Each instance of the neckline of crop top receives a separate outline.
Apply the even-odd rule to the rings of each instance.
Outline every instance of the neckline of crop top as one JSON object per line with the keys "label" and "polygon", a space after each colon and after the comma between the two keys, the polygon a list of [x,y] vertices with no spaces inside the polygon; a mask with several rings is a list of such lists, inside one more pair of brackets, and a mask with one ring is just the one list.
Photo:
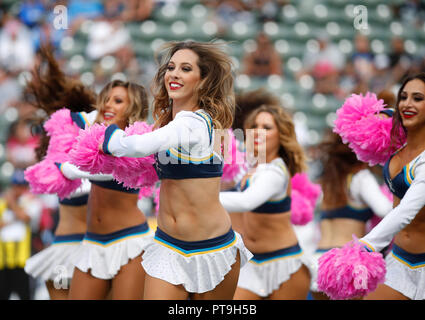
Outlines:
{"label": "neckline of crop top", "polygon": [[[195,158],[188,152],[179,146],[178,148],[172,148],[155,154],[155,169],[159,179],[180,179],[203,178],[222,177],[223,164],[222,160],[212,150],[210,155],[202,158]],[[201,109],[194,112],[204,120],[207,126],[208,130],[210,145],[211,147],[213,140],[213,122],[209,114]]]}
{"label": "neckline of crop top", "polygon": [[392,193],[400,199],[402,199],[407,191],[411,184],[414,179],[414,172],[416,164],[420,157],[422,153],[413,159],[402,168],[400,172],[398,172],[392,179],[390,175],[389,166],[390,162],[394,155],[395,155],[402,149],[400,149],[393,154],[392,154],[385,164],[383,168],[383,172],[384,180],[386,184]]}

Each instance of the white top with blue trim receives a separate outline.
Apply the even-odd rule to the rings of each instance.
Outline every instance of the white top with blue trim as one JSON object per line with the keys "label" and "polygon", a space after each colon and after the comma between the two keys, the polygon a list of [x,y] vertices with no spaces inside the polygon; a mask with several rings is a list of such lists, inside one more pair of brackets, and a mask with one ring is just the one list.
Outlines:
{"label": "white top with blue trim", "polygon": [[127,136],[123,130],[118,129],[113,132],[108,144],[108,151],[113,155],[117,157],[143,157],[170,149],[181,148],[189,154],[192,159],[202,159],[209,158],[213,153],[221,159],[221,156],[214,153],[214,135],[204,118],[200,115],[194,112],[188,111],[181,111],[176,114],[174,119],[166,125],[151,132],[140,135]]}
{"label": "white top with blue trim", "polygon": [[400,201],[399,205],[391,210],[378,225],[374,228],[365,236],[358,241],[360,241],[373,251],[379,252],[389,245],[396,234],[403,229],[415,218],[418,213],[425,205],[425,150],[420,155],[414,170],[414,179],[404,196]]}

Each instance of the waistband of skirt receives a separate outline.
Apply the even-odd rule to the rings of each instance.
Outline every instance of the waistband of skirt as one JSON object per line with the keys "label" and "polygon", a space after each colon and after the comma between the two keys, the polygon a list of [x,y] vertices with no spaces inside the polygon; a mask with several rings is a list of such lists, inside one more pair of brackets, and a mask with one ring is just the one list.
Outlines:
{"label": "waistband of skirt", "polygon": [[76,234],[60,235],[56,235],[53,240],[52,244],[60,244],[69,243],[80,242],[83,240],[84,236],[84,234],[83,233],[80,233]]}
{"label": "waistband of skirt", "polygon": [[209,239],[197,241],[185,241],[174,238],[167,234],[158,227],[155,234],[154,241],[155,241],[180,254],[186,256],[190,256],[200,254],[204,254],[219,251],[230,247],[236,243],[236,235],[232,228],[226,233],[221,236]]}
{"label": "waistband of skirt", "polygon": [[108,245],[116,243],[120,241],[128,239],[134,237],[142,236],[148,233],[150,230],[149,226],[147,222],[131,227],[119,230],[111,233],[105,234],[99,234],[90,232],[86,232],[84,239],[85,242],[89,242],[101,245]]}
{"label": "waistband of skirt", "polygon": [[392,251],[391,253],[393,257],[402,263],[413,269],[418,268],[425,267],[425,253],[416,254],[410,253],[406,251],[400,247],[395,244],[393,244]]}
{"label": "waistband of skirt", "polygon": [[258,264],[269,262],[273,260],[296,257],[302,255],[303,251],[299,244],[298,243],[290,247],[284,248],[269,252],[263,253],[253,253],[253,257],[250,261],[250,262]]}

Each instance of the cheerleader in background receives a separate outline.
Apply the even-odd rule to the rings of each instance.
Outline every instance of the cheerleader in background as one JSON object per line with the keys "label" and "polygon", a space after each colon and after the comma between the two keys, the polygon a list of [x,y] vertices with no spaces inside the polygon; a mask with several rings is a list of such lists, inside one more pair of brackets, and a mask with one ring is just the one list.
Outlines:
{"label": "cheerleader in background", "polygon": [[[240,188],[240,192],[220,192],[220,201],[226,210],[230,212],[243,212],[243,221],[244,241],[247,247],[254,255],[247,265],[242,268],[234,299],[306,299],[308,294],[310,279],[309,271],[307,267],[308,263],[299,244],[291,222],[291,177],[297,173],[306,170],[305,156],[301,147],[297,142],[293,123],[289,115],[278,105],[263,105],[250,113],[245,122],[245,129],[254,129],[254,145],[253,150],[249,150],[257,160],[261,152],[265,157],[265,163],[255,163],[253,167],[243,179]],[[259,135],[258,129],[266,130],[264,136]]]}
{"label": "cheerleader in background", "polygon": [[392,205],[391,201],[381,192],[379,184],[366,164],[358,160],[355,154],[341,139],[337,134],[330,133],[318,147],[320,154],[319,158],[323,168],[319,179],[323,192],[320,217],[320,238],[313,259],[315,266],[311,284],[312,297],[317,300],[328,299],[326,295],[318,291],[316,282],[317,262],[320,256],[325,252],[333,248],[342,246],[352,239],[353,233],[358,239],[366,234],[366,223],[376,214],[380,218],[384,217],[391,209]]}
{"label": "cheerleader in background", "polygon": [[[87,224],[87,230],[82,241],[75,264],[74,276],[71,283],[69,298],[73,300],[94,299],[105,299],[108,293],[111,292],[110,299],[143,299],[145,272],[140,266],[145,248],[152,240],[153,234],[150,229],[145,216],[137,206],[139,189],[125,187],[114,179],[106,181],[99,181],[91,180],[91,188],[88,201]],[[123,129],[137,121],[145,121],[148,114],[148,103],[147,94],[144,87],[133,83],[114,80],[105,86],[99,94],[96,103],[97,114],[95,122],[109,125],[113,124]],[[84,117],[79,119],[84,122]]]}
{"label": "cheerleader in background", "polygon": [[[41,278],[46,284],[51,300],[67,299],[68,295],[70,282],[74,271],[74,261],[76,253],[86,230],[86,224],[87,202],[90,185],[88,179],[111,179],[109,175],[91,175],[78,169],[69,163],[62,163],[58,169],[58,175],[62,175],[71,180],[84,179],[82,184],[77,190],[67,197],[59,200],[59,220],[55,232],[55,237],[51,246],[30,257],[25,263],[25,272],[35,278]],[[51,47],[42,47],[40,51],[41,61],[40,67],[33,70],[31,79],[26,85],[27,92],[34,98],[33,103],[36,108],[44,111],[45,117],[36,120],[41,123],[47,121],[46,117],[52,114],[62,106],[66,106],[77,118],[81,115],[88,119],[94,120],[95,113],[86,113],[92,111],[95,100],[95,94],[83,86],[80,82],[68,79],[60,69],[57,62],[53,56]],[[50,138],[43,129],[41,136],[40,144],[36,149],[36,154],[39,162],[45,157],[49,146]],[[41,71],[46,66],[46,73]]]}
{"label": "cheerleader in background", "polygon": [[141,157],[156,153],[156,168],[161,182],[159,211],[157,219],[158,225],[154,241],[145,251],[142,264],[147,274],[145,286],[145,299],[232,299],[236,286],[240,269],[251,256],[238,233],[232,230],[229,215],[219,202],[220,180],[222,173],[222,159],[215,147],[215,130],[227,128],[232,124],[234,108],[233,82],[230,58],[217,43],[172,42],[165,45],[165,55],[154,80],[154,114],[157,129],[144,135],[125,136],[124,132],[115,126],[108,126],[102,148],[105,153],[118,157]]}
{"label": "cheerleader in background", "polygon": [[[263,88],[260,88],[252,91],[241,92],[235,95],[235,115],[232,127],[233,131],[239,130],[243,130],[245,118],[254,110],[263,105],[279,105],[279,99],[271,94]],[[221,191],[236,191],[235,185],[245,176],[247,169],[246,165],[240,165],[240,169],[238,173],[231,182],[226,182],[223,178],[222,183]],[[233,229],[243,236],[243,212],[233,212],[230,216]],[[244,143],[244,141],[237,140],[238,143]]]}

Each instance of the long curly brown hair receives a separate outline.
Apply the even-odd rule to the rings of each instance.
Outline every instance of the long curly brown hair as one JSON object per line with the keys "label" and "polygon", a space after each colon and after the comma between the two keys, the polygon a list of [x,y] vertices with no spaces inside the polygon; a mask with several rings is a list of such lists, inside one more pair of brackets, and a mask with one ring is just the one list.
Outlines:
{"label": "long curly brown hair", "polygon": [[212,119],[216,129],[230,128],[233,122],[235,106],[235,98],[233,88],[232,61],[225,51],[222,44],[215,42],[204,43],[191,41],[186,41],[182,42],[169,42],[162,46],[156,54],[156,59],[161,56],[162,58],[159,64],[159,68],[155,76],[151,87],[154,100],[153,105],[153,115],[155,122],[155,127],[161,127],[172,121],[172,103],[168,95],[164,82],[164,77],[171,57],[178,51],[184,49],[192,50],[198,57],[198,64],[201,74],[201,80],[197,90],[197,106],[208,112]]}
{"label": "long curly brown hair", "polygon": [[287,113],[281,105],[263,105],[252,111],[246,118],[244,125],[244,129],[249,129],[254,127],[256,116],[262,112],[266,112],[272,115],[278,128],[280,144],[279,155],[284,161],[288,168],[292,176],[307,169],[306,164],[306,157],[303,149],[297,140],[293,121],[289,113]]}
{"label": "long curly brown hair", "polygon": [[318,145],[319,155],[319,159],[322,165],[322,172],[319,181],[322,187],[323,193],[323,204],[330,209],[346,205],[348,200],[347,189],[347,176],[357,168],[365,164],[359,161],[354,153],[347,145],[343,143],[341,138],[337,133],[329,132],[327,137]]}
{"label": "long curly brown hair", "polygon": [[89,112],[93,110],[96,99],[96,94],[79,81],[65,76],[64,72],[60,69],[58,61],[54,57],[54,51],[52,45],[42,45],[39,52],[40,58],[40,62],[31,72],[31,78],[26,84],[24,90],[27,100],[30,104],[44,112],[38,113],[33,117],[32,122],[41,129],[40,143],[36,150],[36,155],[39,161],[45,156],[49,140],[42,126],[49,116],[56,111],[65,107],[73,112]]}

